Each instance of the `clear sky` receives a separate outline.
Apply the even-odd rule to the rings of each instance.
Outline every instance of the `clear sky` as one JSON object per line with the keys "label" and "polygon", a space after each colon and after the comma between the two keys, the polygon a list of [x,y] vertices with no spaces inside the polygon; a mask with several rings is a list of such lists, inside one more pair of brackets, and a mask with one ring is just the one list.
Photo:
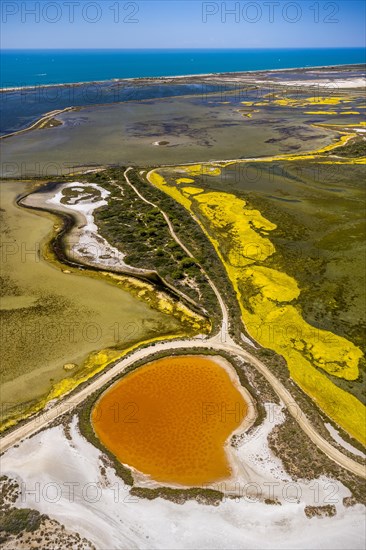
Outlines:
{"label": "clear sky", "polygon": [[334,2],[318,0],[299,0],[292,2],[285,0],[230,1],[172,0],[144,0],[128,1],[104,0],[95,2],[87,0],[41,0],[37,1],[1,0],[1,46],[6,49],[53,48],[272,48],[313,47],[365,47],[365,2],[361,0],[339,0]]}

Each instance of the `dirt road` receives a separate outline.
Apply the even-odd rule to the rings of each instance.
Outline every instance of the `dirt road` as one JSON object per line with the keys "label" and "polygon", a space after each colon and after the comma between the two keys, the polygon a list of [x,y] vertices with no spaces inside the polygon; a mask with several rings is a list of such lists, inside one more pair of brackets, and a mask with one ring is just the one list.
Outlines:
{"label": "dirt road", "polygon": [[[231,338],[228,332],[228,314],[226,306],[217,288],[206,274],[207,278],[217,297],[222,311],[222,327],[218,334],[203,340],[198,338],[155,343],[141,349],[138,349],[93,380],[85,387],[59,402],[50,405],[40,416],[33,418],[2,437],[0,444],[0,453],[5,451],[25,438],[44,428],[63,414],[73,409],[94,392],[109,382],[117,375],[122,373],[130,365],[140,360],[149,361],[154,353],[176,349],[190,349],[194,348],[203,349],[212,349],[218,352],[225,351],[243,359],[254,367],[265,377],[303,431],[317,447],[336,463],[361,478],[366,478],[366,467],[345,455],[320,435],[295,401],[289,392],[268,368],[265,364],[235,343]],[[174,230],[167,215],[162,212],[173,237],[182,247],[188,255],[192,256],[190,252],[179,239]],[[156,205],[145,199],[129,180],[127,174],[132,168],[128,168],[124,174],[127,182],[132,186],[141,199],[155,207]]]}

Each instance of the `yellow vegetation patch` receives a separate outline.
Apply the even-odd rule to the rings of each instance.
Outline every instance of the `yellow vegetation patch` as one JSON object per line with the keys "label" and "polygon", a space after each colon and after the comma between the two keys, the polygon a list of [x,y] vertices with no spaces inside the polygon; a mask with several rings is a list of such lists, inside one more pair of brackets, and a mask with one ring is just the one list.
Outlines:
{"label": "yellow vegetation patch", "polygon": [[[352,101],[341,97],[326,97],[290,98],[292,97],[282,98],[272,94],[268,94],[262,101],[242,101],[241,104],[247,106],[268,106],[273,105],[283,107],[298,108],[312,106],[332,105],[332,106],[351,102]],[[314,111],[304,114],[320,114],[320,112],[312,112]],[[326,111],[322,111],[321,114],[330,114]],[[334,110],[332,114],[337,114]]]}
{"label": "yellow vegetation patch", "polygon": [[350,380],[357,378],[358,374],[358,361],[362,354],[358,348],[343,338],[326,331],[316,329],[304,321],[298,311],[291,305],[279,306],[260,294],[250,300],[253,313],[242,307],[243,317],[248,331],[260,344],[271,349],[284,356],[287,362],[291,377],[319,406],[327,415],[364,445],[366,441],[365,424],[366,417],[364,405],[356,398],[334,384],[315,367],[320,368],[333,375]]}
{"label": "yellow vegetation patch", "polygon": [[305,111],[304,114],[315,115],[336,115],[339,114],[335,111]]}
{"label": "yellow vegetation patch", "polygon": [[191,203],[189,199],[183,196],[177,188],[173,187],[167,186],[165,181],[163,177],[155,170],[149,173],[149,181],[158,188],[170,195],[173,198],[179,202],[189,210],[190,210]]}
{"label": "yellow vegetation patch", "polygon": [[[335,124],[329,124],[317,123],[313,126],[322,127],[334,127],[341,136],[333,143],[318,150],[300,154],[279,155],[273,156],[261,157],[248,160],[237,159],[235,160],[217,162],[213,164],[216,168],[218,165],[223,168],[235,164],[253,162],[291,161],[312,160],[317,159],[321,163],[321,154],[332,150],[342,146],[348,143],[348,141],[359,135],[354,132],[350,133],[351,129],[345,129],[343,125]],[[348,160],[338,162],[334,162],[335,164],[348,163],[363,164],[362,159],[352,159],[352,161]],[[357,127],[362,127],[366,124],[362,122],[357,124],[352,124],[352,131],[353,130],[357,131]],[[333,161],[329,161],[325,164],[333,163]]]}
{"label": "yellow vegetation patch", "polygon": [[325,127],[325,128],[329,127],[333,128],[337,130],[341,133],[346,133],[351,131],[359,127],[365,127],[366,125],[366,121],[362,121],[358,123],[351,123],[351,127],[345,127],[344,124],[337,124],[325,123],[327,124],[318,123],[314,126]]}
{"label": "yellow vegetation patch", "polygon": [[340,160],[340,159],[328,161],[320,161],[317,163],[322,164],[351,164],[359,164],[361,165],[366,164],[366,157],[359,157],[361,158],[347,159],[347,158]]}
{"label": "yellow vegetation patch", "polygon": [[[209,192],[196,196],[195,200],[198,204],[199,208],[202,213],[209,221],[214,230],[220,236],[224,243],[222,253],[228,260],[231,265],[240,267],[249,265],[259,259],[264,259],[273,254],[274,248],[271,242],[267,238],[260,235],[260,231],[269,231],[275,229],[276,226],[264,218],[258,210],[245,208],[246,203],[234,195],[216,192],[212,193]],[[233,219],[239,222],[233,225]]]}
{"label": "yellow vegetation patch", "polygon": [[262,266],[256,266],[246,269],[245,273],[245,277],[251,279],[253,285],[260,289],[262,296],[278,302],[290,302],[298,297],[300,293],[296,280],[282,272]]}
{"label": "yellow vegetation patch", "polygon": [[130,293],[148,304],[154,309],[173,316],[186,328],[186,334],[197,332],[204,333],[209,333],[212,327],[210,321],[189,308],[182,303],[173,299],[172,297],[162,291],[157,292],[155,287],[151,284],[131,277],[109,273],[105,273],[108,279],[115,281]]}
{"label": "yellow vegetation patch", "polygon": [[179,178],[175,181],[179,184],[192,183],[194,183],[194,179],[188,178]]}
{"label": "yellow vegetation patch", "polygon": [[348,141],[357,136],[357,134],[353,133],[349,134],[349,133],[345,135],[341,135],[340,139],[336,142],[325,147],[317,151],[318,154],[329,151],[342,146],[348,143]]}
{"label": "yellow vegetation patch", "polygon": [[311,97],[309,98],[302,98],[294,99],[292,98],[276,99],[272,101],[275,105],[284,106],[295,107],[299,107],[309,105],[337,105],[343,102],[348,102],[340,97]]}
{"label": "yellow vegetation patch", "polygon": [[[355,133],[342,132],[338,130],[341,135],[339,139],[335,142],[316,151],[310,152],[305,154],[295,155],[276,156],[272,157],[267,157],[260,160],[263,161],[270,162],[278,160],[288,161],[309,160],[316,159],[318,155],[321,155],[322,153],[331,151],[343,146],[347,144],[349,140],[351,140],[358,135]],[[323,126],[320,123],[319,126]]]}
{"label": "yellow vegetation patch", "polygon": [[344,101],[348,103],[348,100],[344,100],[344,98],[340,97],[311,97],[305,99],[304,102],[307,103],[314,105],[337,105]]}
{"label": "yellow vegetation patch", "polygon": [[[294,306],[268,297],[269,292],[263,292],[260,287],[257,294],[249,299],[251,311],[243,311],[243,316],[251,327],[257,326],[257,334],[253,336],[264,345],[273,349],[284,356],[293,370],[297,373],[297,366],[293,359],[293,354],[296,350],[309,362],[309,366],[315,366],[335,376],[349,380],[354,380],[359,376],[358,364],[362,354],[361,350],[344,338],[327,331],[318,329],[308,324]],[[240,284],[241,278],[236,280]],[[276,286],[275,278],[273,285]]]}
{"label": "yellow vegetation patch", "polygon": [[219,167],[208,164],[197,164],[193,165],[176,166],[176,170],[180,171],[184,171],[188,174],[193,176],[208,175],[216,176],[221,174],[221,170]]}
{"label": "yellow vegetation patch", "polygon": [[[192,197],[188,210],[200,213],[199,222],[214,246],[224,265],[238,297],[244,322],[250,335],[263,346],[274,350],[285,357],[292,378],[319,406],[334,421],[362,443],[366,443],[366,409],[360,401],[331,382],[318,368],[334,376],[348,380],[355,380],[359,375],[358,365],[362,352],[352,342],[330,332],[314,328],[305,321],[292,303],[299,296],[299,289],[295,280],[286,274],[259,264],[276,252],[273,244],[266,236],[267,232],[274,230],[276,226],[262,216],[258,210],[250,209],[244,200],[223,192],[205,192]],[[184,205],[184,198],[177,188],[164,184],[164,190]],[[348,142],[350,135],[341,136],[341,143]],[[339,142],[323,149],[331,151]],[[252,290],[248,296],[248,283]],[[302,158],[314,158],[311,154]],[[298,160],[300,156],[292,157]]]}

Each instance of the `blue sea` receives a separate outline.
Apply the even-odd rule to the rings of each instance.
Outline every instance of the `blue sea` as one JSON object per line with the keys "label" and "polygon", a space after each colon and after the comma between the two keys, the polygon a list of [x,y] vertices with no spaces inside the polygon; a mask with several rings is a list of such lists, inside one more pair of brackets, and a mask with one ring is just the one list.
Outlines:
{"label": "blue sea", "polygon": [[[111,103],[118,101],[139,100],[215,91],[215,85],[197,82],[177,83],[173,80],[167,86],[155,81],[149,83],[117,79],[205,74],[213,73],[250,71],[365,63],[365,50],[361,48],[342,49],[295,49],[207,50],[34,50],[30,51],[16,50],[3,51],[0,60],[1,113],[0,134],[4,135],[24,128],[38,120],[44,113],[67,107]],[[81,87],[77,83],[87,83]],[[280,78],[287,77],[285,72]]]}
{"label": "blue sea", "polygon": [[233,72],[334,65],[365,63],[365,50],[361,48],[347,48],[333,49],[286,49],[196,50],[8,50],[2,51],[0,88],[112,80],[118,78],[131,78]]}

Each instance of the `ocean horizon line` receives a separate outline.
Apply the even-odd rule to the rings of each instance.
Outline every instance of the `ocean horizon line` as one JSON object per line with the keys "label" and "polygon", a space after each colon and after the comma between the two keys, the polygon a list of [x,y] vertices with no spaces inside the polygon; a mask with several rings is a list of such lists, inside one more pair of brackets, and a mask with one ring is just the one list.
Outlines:
{"label": "ocean horizon line", "polygon": [[38,51],[81,51],[85,52],[90,51],[142,51],[147,52],[160,51],[169,51],[167,52],[176,51],[251,51],[266,50],[270,51],[307,50],[338,50],[353,49],[366,50],[366,46],[362,45],[360,46],[321,46],[317,47],[315,46],[309,47],[305,46],[295,47],[263,47],[259,46],[247,47],[239,47],[189,48],[71,48],[2,48],[2,51],[19,51],[23,52]]}
{"label": "ocean horizon line", "polygon": [[365,63],[349,63],[312,66],[286,67],[287,68],[265,69],[247,70],[235,71],[223,71],[204,73],[199,73],[172,75],[161,75],[134,77],[114,77],[106,79],[97,79],[75,82],[68,82],[45,84],[40,83],[28,85],[8,87],[0,86],[0,93],[30,89],[38,87],[55,87],[78,86],[86,84],[103,84],[127,81],[157,80],[178,79],[185,78],[206,77],[224,75],[237,75],[250,73],[253,74],[262,73],[291,71],[302,70],[322,69],[344,67],[354,67],[366,65],[366,61]]}
{"label": "ocean horizon line", "polygon": [[366,60],[366,48],[313,48],[225,48],[135,49],[97,49],[34,49],[30,50],[16,49],[4,50],[1,57],[1,70],[0,89],[21,88],[39,86],[50,86],[119,80],[150,78],[168,78],[210,75],[246,73],[277,70],[343,66],[353,64],[364,64]]}

